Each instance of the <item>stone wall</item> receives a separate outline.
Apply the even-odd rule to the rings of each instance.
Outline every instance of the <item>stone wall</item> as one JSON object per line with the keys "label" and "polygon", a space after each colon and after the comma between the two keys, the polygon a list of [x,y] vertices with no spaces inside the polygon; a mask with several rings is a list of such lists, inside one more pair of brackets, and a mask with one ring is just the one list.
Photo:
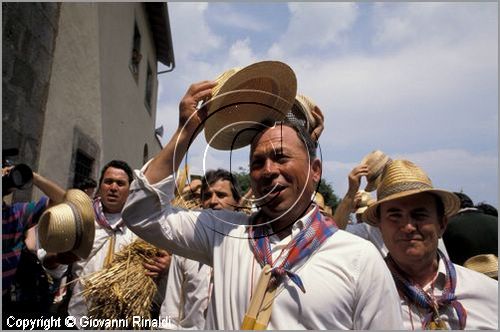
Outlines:
{"label": "stone wall", "polygon": [[[38,164],[45,114],[56,37],[58,30],[60,3],[49,2],[41,3],[32,3],[11,2],[2,4],[2,84],[2,148],[19,148],[19,156],[13,161],[26,163],[36,171],[38,168]],[[31,198],[31,189],[23,192],[16,192],[14,200],[26,200]]]}

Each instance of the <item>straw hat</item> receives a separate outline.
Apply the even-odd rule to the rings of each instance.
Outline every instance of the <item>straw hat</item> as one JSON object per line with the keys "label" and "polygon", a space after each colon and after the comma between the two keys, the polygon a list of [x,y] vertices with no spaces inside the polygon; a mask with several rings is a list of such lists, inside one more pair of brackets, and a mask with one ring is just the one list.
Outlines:
{"label": "straw hat", "polygon": [[471,269],[484,274],[494,279],[498,279],[498,256],[491,254],[480,254],[482,255],[477,255],[470,258],[465,261],[463,266],[467,268]]}
{"label": "straw hat", "polygon": [[205,137],[209,145],[215,149],[224,150],[238,149],[250,144],[256,133],[263,129],[262,125],[258,125],[265,119],[276,121],[282,120],[291,109],[296,95],[297,85],[296,77],[292,69],[284,63],[276,61],[262,61],[243,68],[233,68],[225,72],[215,80],[219,83],[212,90],[212,98],[200,107],[206,109],[208,117],[205,123]]}
{"label": "straw hat", "polygon": [[444,214],[448,217],[455,214],[460,209],[460,201],[458,197],[451,192],[433,188],[432,182],[423,170],[411,162],[406,160],[395,160],[387,164],[381,176],[381,179],[377,189],[377,201],[369,206],[363,215],[363,220],[372,225],[378,225],[378,220],[376,213],[377,207],[382,203],[420,193],[427,192],[435,194],[441,198],[444,206]]}
{"label": "straw hat", "polygon": [[361,199],[359,203],[355,212],[355,214],[362,214],[368,207],[370,205],[375,203],[375,200],[371,197],[370,193],[362,190],[360,191]]}
{"label": "straw hat", "polygon": [[293,106],[291,110],[286,116],[293,121],[298,121],[306,129],[309,134],[312,134],[315,129],[321,126],[321,130],[314,135],[313,139],[318,140],[321,133],[322,132],[324,117],[321,111],[314,101],[310,98],[302,94],[298,94],[295,98]]}
{"label": "straw hat", "polygon": [[362,159],[361,164],[367,164],[369,168],[367,176],[367,184],[364,191],[370,192],[375,190],[380,182],[380,176],[386,164],[392,160],[386,155],[386,154],[379,150],[375,150],[368,154]]}
{"label": "straw hat", "polygon": [[94,211],[90,197],[82,191],[77,189],[69,189],[65,194],[64,202],[47,209],[40,218],[39,225],[39,237],[41,245],[46,251],[51,252],[58,253],[71,251],[79,257],[84,259],[88,257],[93,246],[95,229],[94,222]]}
{"label": "straw hat", "polygon": [[320,210],[324,211],[325,209],[325,203],[323,195],[319,192],[316,192],[314,196],[313,201],[319,206]]}

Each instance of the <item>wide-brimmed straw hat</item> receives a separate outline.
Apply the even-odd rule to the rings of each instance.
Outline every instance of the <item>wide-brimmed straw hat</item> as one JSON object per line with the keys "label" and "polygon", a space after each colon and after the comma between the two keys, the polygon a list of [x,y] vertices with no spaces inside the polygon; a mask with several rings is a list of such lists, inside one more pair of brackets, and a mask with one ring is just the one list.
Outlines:
{"label": "wide-brimmed straw hat", "polygon": [[498,279],[498,257],[493,254],[480,254],[482,255],[477,255],[470,258],[465,261],[463,266],[467,268],[471,269],[484,274],[494,279]]}
{"label": "wide-brimmed straw hat", "polygon": [[445,216],[449,217],[457,213],[460,207],[460,201],[458,197],[451,192],[434,188],[430,179],[422,169],[413,163],[406,160],[394,160],[387,164],[382,173],[380,183],[377,189],[377,201],[369,206],[362,216],[363,220],[372,225],[377,225],[379,221],[376,215],[377,207],[382,203],[401,198],[425,192],[432,193],[438,196],[441,200],[444,206],[444,212]]}
{"label": "wide-brimmed straw hat", "polygon": [[237,149],[250,144],[256,133],[260,132],[264,128],[260,124],[263,120],[268,119],[272,121],[281,121],[291,109],[296,95],[297,85],[296,77],[292,69],[283,62],[275,61],[261,61],[243,68],[233,68],[225,72],[215,80],[219,83],[212,90],[212,98],[203,104],[200,108],[205,108],[208,116],[204,126],[207,143],[216,150],[228,150]]}
{"label": "wide-brimmed straw hat", "polygon": [[377,187],[380,182],[380,177],[384,168],[388,162],[392,161],[385,153],[379,150],[375,150],[365,156],[359,164],[366,164],[369,168],[367,176],[366,175],[367,180],[367,184],[364,190],[368,192],[374,191]]}
{"label": "wide-brimmed straw hat", "polygon": [[56,205],[46,210],[40,218],[39,225],[39,237],[41,245],[46,251],[54,253],[71,252],[83,259],[87,258],[93,246],[95,230],[94,221],[94,213],[92,201],[86,193],[77,189],[69,189],[65,195],[64,202]]}

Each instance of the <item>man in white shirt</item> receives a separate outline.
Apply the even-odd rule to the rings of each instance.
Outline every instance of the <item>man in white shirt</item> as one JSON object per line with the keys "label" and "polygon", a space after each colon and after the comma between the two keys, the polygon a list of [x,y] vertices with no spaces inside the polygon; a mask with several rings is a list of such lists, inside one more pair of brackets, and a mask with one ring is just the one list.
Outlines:
{"label": "man in white shirt", "polygon": [[[361,178],[365,176],[367,180],[367,184],[365,190],[373,190],[377,188],[381,175],[386,164],[393,161],[380,150],[376,150],[364,157],[360,164],[354,167],[348,175],[348,191],[337,208],[334,215],[334,219],[340,229],[344,229],[348,232],[363,238],[373,243],[384,258],[387,256],[388,251],[385,245],[379,228],[368,223],[363,222],[362,215],[368,206],[374,201],[368,191],[360,191]],[[373,170],[373,165],[377,166],[377,163],[368,163],[363,161],[370,160],[366,157],[376,155],[383,157],[378,159],[383,161],[383,166],[379,161],[378,166],[379,170]],[[439,237],[438,243],[438,247],[448,258],[448,255],[443,240]],[[349,223],[349,216],[354,211],[356,215],[356,223]],[[378,179],[371,176],[372,173],[378,174]],[[363,196],[370,197],[363,203]]]}
{"label": "man in white shirt", "polygon": [[322,216],[317,206],[311,203],[311,197],[321,177],[321,161],[315,157],[315,146],[310,137],[299,125],[288,122],[267,126],[252,139],[250,157],[250,173],[252,189],[261,210],[252,216],[224,210],[180,211],[169,205],[174,189],[174,171],[178,168],[190,142],[207,116],[203,109],[197,109],[198,101],[209,99],[216,82],[205,81],[191,85],[180,104],[179,127],[165,148],[137,174],[123,213],[124,220],[134,232],[151,243],[211,266],[214,270],[214,321],[211,329],[239,329],[245,316],[259,277],[266,264],[271,266],[271,278],[266,288],[267,292],[274,292],[272,311],[267,329],[402,329],[402,323],[398,297],[393,281],[378,252],[371,243],[336,228],[333,221]]}
{"label": "man in white shirt", "polygon": [[[209,305],[213,286],[212,277],[212,268],[199,262],[180,256],[172,255],[165,298],[160,311],[161,318],[168,317],[171,324],[165,328],[182,329],[204,329],[208,310],[209,320],[213,313],[213,309]],[[201,182],[201,202],[203,208],[217,210],[226,209],[232,211],[238,209],[240,198],[239,187],[236,178],[228,171],[221,169],[207,171]]]}
{"label": "man in white shirt", "polygon": [[451,192],[433,188],[431,181],[422,169],[407,160],[394,160],[386,166],[377,190],[377,202],[369,206],[363,215],[365,221],[380,228],[384,242],[389,252],[386,262],[393,276],[400,295],[405,328],[409,330],[422,329],[467,329],[478,330],[498,328],[498,282],[480,273],[454,264],[438,248],[438,240],[445,231],[449,218],[458,211],[460,204],[458,197]]}
{"label": "man in white shirt", "polygon": [[[119,160],[112,160],[103,167],[99,184],[97,196],[94,201],[94,210],[96,218],[94,243],[88,258],[84,260],[77,260],[77,256],[64,258],[74,261],[71,272],[74,279],[85,278],[102,269],[111,260],[114,253],[119,251],[125,246],[135,241],[138,237],[123,223],[121,212],[128,196],[130,184],[133,178],[132,170],[128,164]],[[165,293],[166,281],[166,273],[168,269],[170,258],[167,252],[162,251],[162,256],[158,256],[152,264],[143,264],[148,270],[147,275],[157,279],[159,286],[159,292],[162,296],[157,305],[158,309]],[[88,307],[82,294],[83,288],[79,279],[74,285],[68,307],[68,314],[76,318],[75,322],[78,328],[82,328],[81,323],[81,318],[88,315]],[[69,261],[59,261],[64,255],[49,255],[45,258],[44,266],[55,271],[60,269],[59,263],[63,264]]]}

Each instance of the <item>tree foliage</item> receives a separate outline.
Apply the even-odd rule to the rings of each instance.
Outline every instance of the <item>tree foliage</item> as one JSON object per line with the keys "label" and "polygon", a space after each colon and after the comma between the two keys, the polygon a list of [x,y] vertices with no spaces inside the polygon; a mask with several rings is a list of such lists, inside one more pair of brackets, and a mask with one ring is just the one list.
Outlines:
{"label": "tree foliage", "polygon": [[331,207],[333,212],[336,208],[340,202],[339,198],[336,195],[330,183],[327,182],[323,179],[322,178],[318,187],[318,192],[323,196],[326,205]]}

